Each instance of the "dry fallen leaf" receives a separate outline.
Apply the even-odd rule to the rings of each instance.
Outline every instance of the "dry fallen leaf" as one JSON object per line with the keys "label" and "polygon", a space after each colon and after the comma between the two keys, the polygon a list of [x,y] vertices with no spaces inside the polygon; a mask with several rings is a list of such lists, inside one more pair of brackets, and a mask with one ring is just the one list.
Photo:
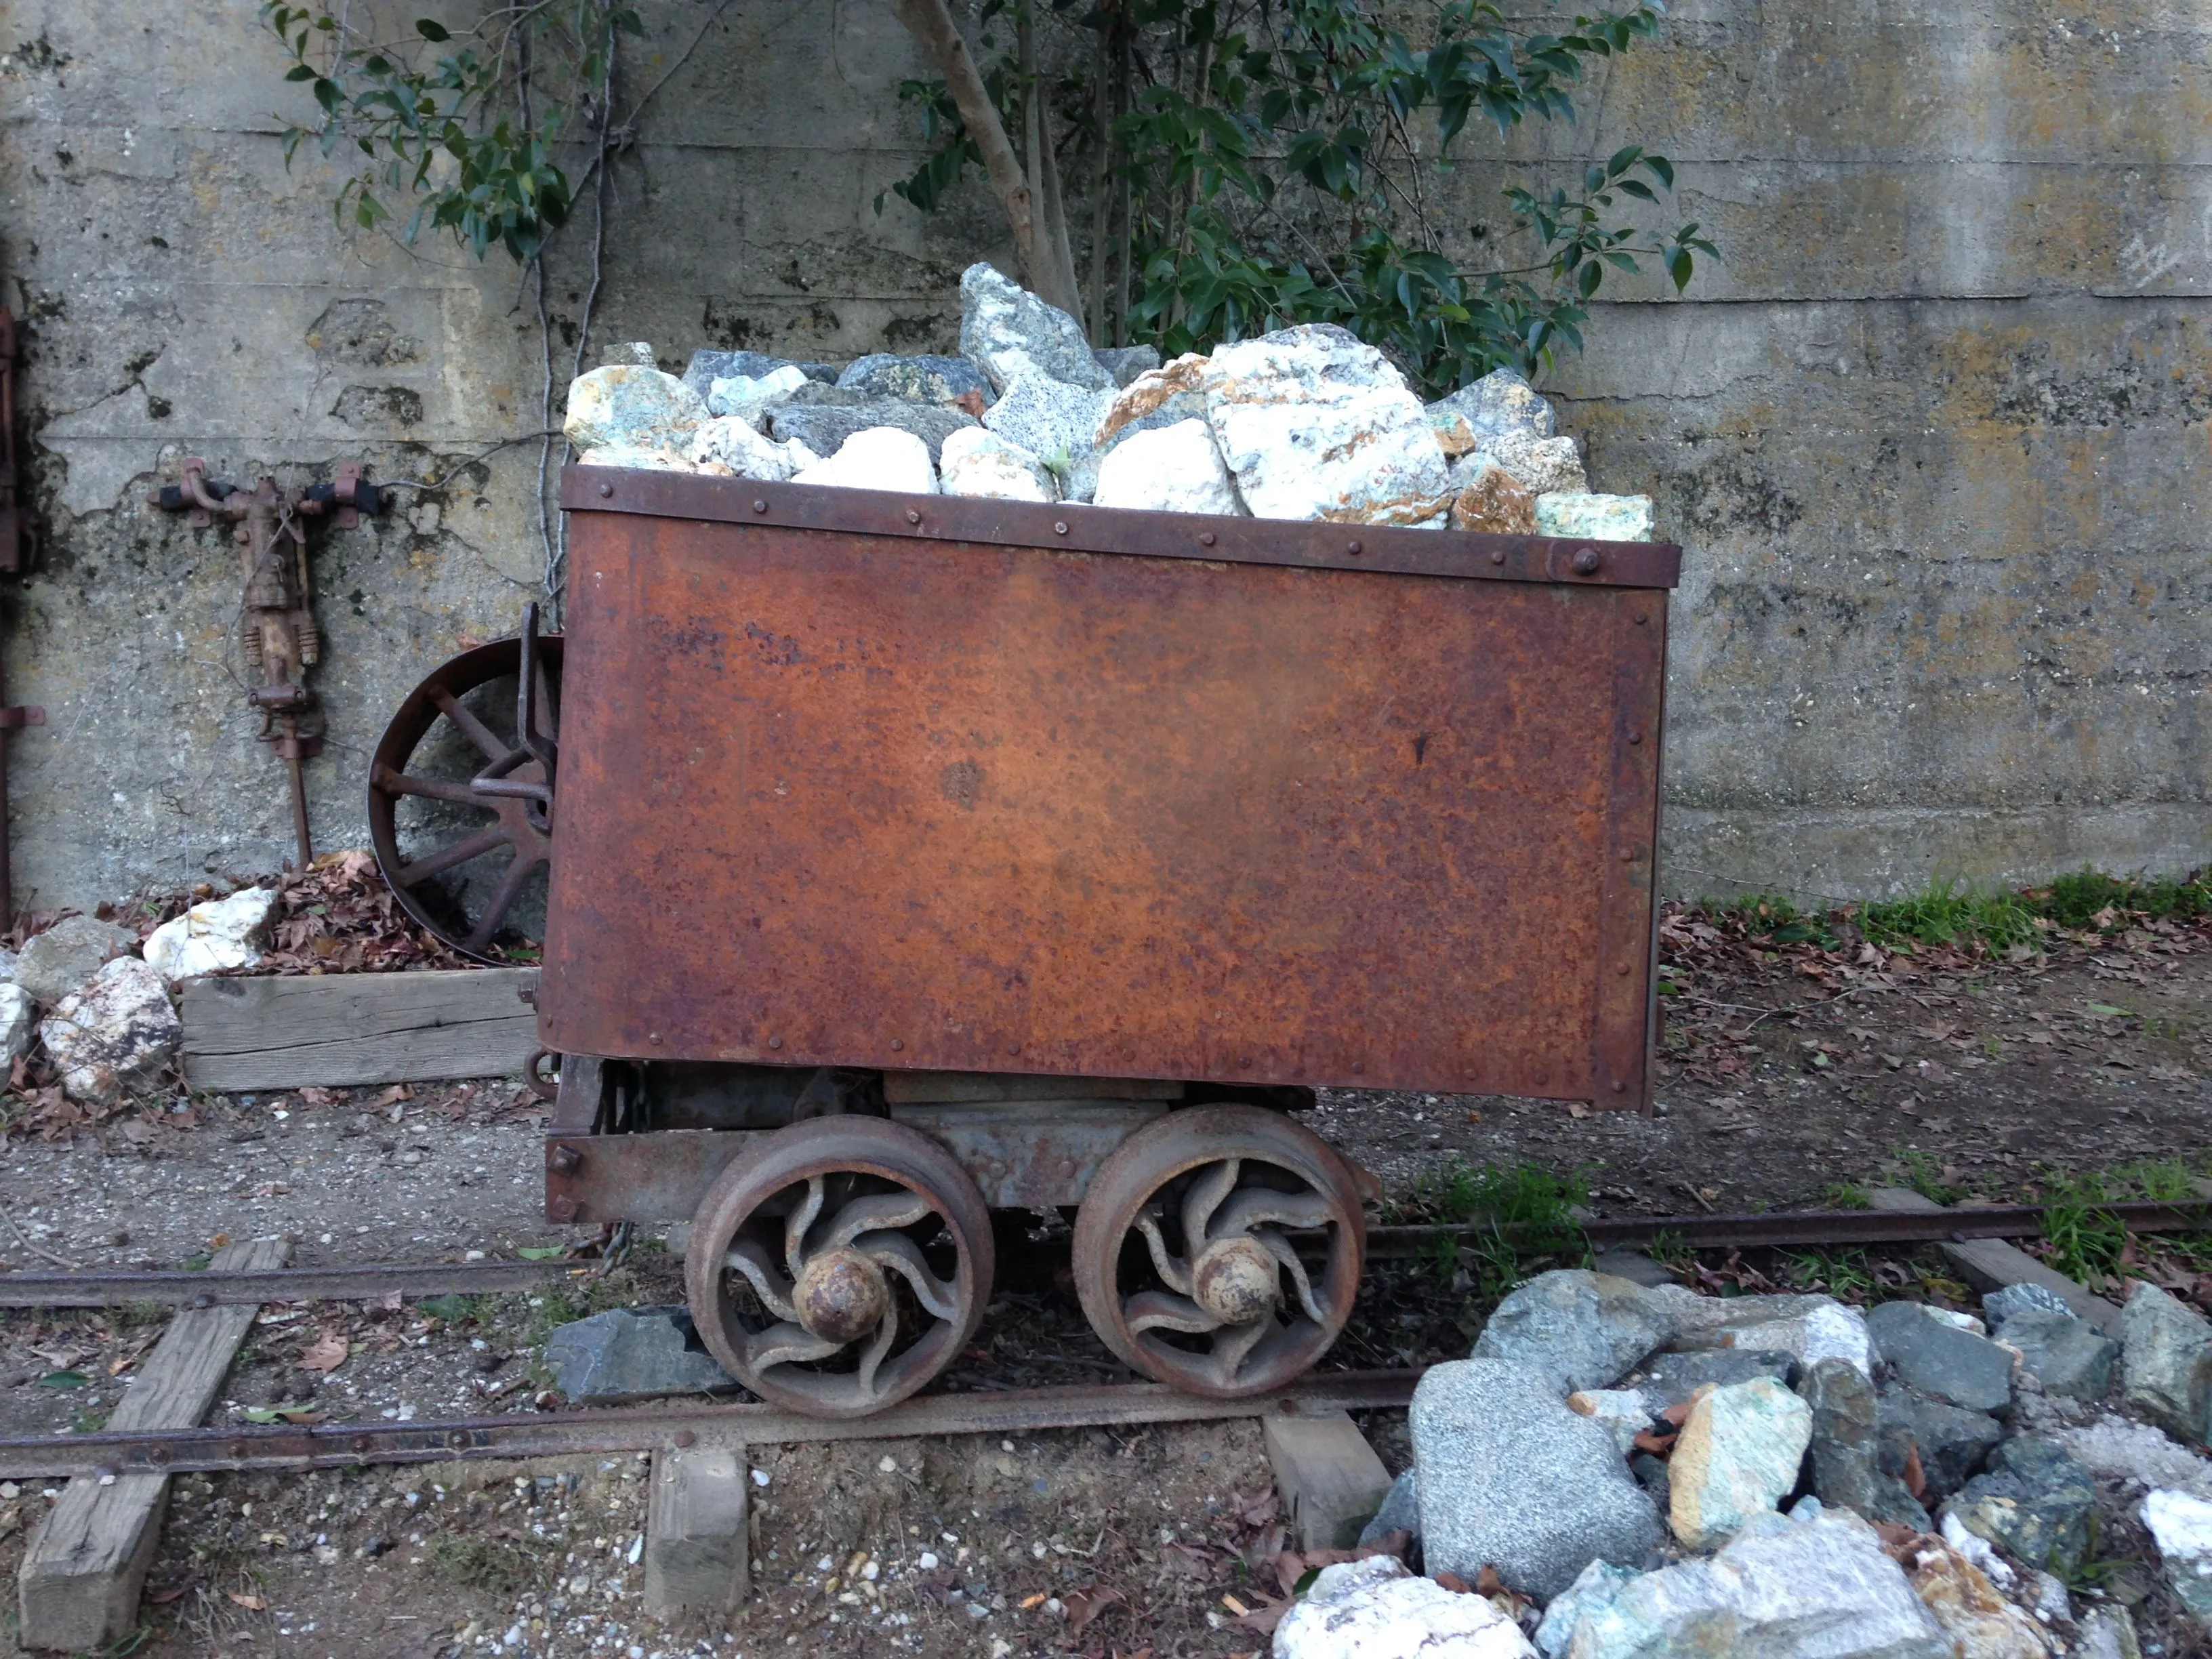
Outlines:
{"label": "dry fallen leaf", "polygon": [[258,1612],[265,1610],[267,1605],[264,1600],[258,1596],[232,1591],[225,1593],[228,1599],[237,1605],[250,1611]]}
{"label": "dry fallen leaf", "polygon": [[1040,1591],[1024,1598],[1018,1603],[1021,1609],[1025,1611],[1031,1610],[1041,1605],[1048,1598]]}
{"label": "dry fallen leaf", "polygon": [[1066,1614],[1067,1626],[1071,1634],[1080,1631],[1098,1614],[1113,1607],[1125,1604],[1126,1599],[1120,1591],[1102,1584],[1091,1584],[1070,1592],[1061,1597]]}
{"label": "dry fallen leaf", "polygon": [[325,1330],[319,1340],[303,1351],[298,1362],[301,1369],[324,1373],[331,1372],[343,1364],[350,1352],[350,1346],[344,1335]]}
{"label": "dry fallen leaf", "polygon": [[1570,1116],[1574,1119],[1583,1119],[1590,1115],[1591,1109],[1588,1103],[1579,1101],[1571,1101],[1567,1103],[1567,1110]]}
{"label": "dry fallen leaf", "polygon": [[231,1242],[230,1236],[226,1232],[218,1232],[208,1241],[211,1249],[220,1249],[228,1246]]}
{"label": "dry fallen leaf", "polygon": [[301,1103],[309,1106],[325,1106],[339,1103],[343,1097],[338,1091],[322,1087],[307,1086],[297,1090],[298,1097]]}

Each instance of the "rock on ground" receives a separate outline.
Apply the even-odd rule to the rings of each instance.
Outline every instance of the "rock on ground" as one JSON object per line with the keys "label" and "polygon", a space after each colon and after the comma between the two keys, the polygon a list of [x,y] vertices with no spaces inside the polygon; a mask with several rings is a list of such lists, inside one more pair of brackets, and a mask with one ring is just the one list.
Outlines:
{"label": "rock on ground", "polygon": [[1652,498],[1639,495],[1613,495],[1583,492],[1553,492],[1537,495],[1534,511],[1537,533],[1549,537],[1638,542],[1652,540],[1655,519]]}
{"label": "rock on ground", "polygon": [[1952,1650],[1936,1623],[1869,1527],[1853,1517],[1823,1516],[1801,1522],[1771,1514],[1756,1519],[1717,1555],[1643,1575],[1580,1623],[1567,1650],[1571,1659],[1953,1659]]}
{"label": "rock on ground", "polygon": [[1093,501],[1097,506],[1144,510],[1225,515],[1242,514],[1243,507],[1206,422],[1194,419],[1158,429],[1133,432],[1100,460]]}
{"label": "rock on ground", "polygon": [[0,983],[0,1068],[12,1068],[14,1062],[28,1052],[39,1023],[38,1006],[34,999],[19,985],[12,982]]}
{"label": "rock on ground", "polygon": [[1443,451],[1421,404],[1382,354],[1333,325],[1302,325],[1218,348],[1202,374],[1209,420],[1248,509],[1256,517],[1359,524],[1425,525],[1446,515],[1456,494]]}
{"label": "rock on ground", "polygon": [[542,1360],[561,1395],[575,1404],[612,1404],[680,1394],[729,1392],[738,1387],[698,1342],[687,1310],[679,1305],[610,1310],[557,1328],[545,1339]]}
{"label": "rock on ground", "polygon": [[715,379],[730,378],[761,379],[786,366],[798,368],[809,380],[818,382],[835,382],[839,372],[834,365],[818,362],[798,362],[753,351],[701,349],[694,352],[683,377],[684,382],[705,400]]}
{"label": "rock on ground", "polygon": [[2156,1544],[2163,1566],[2176,1594],[2203,1628],[2212,1632],[2212,1502],[2180,1492],[2156,1489],[2146,1496],[2139,1513]]}
{"label": "rock on ground", "polygon": [[1453,481],[1462,487],[1472,483],[1486,466],[1497,465],[1539,497],[1548,493],[1587,491],[1589,483],[1574,440],[1569,436],[1540,437],[1526,431],[1514,431],[1490,439],[1452,464]]}
{"label": "rock on ground", "polygon": [[2088,1541],[2087,1522],[2096,1494],[2089,1472],[2058,1445],[2038,1438],[2019,1437],[2001,1443],[1990,1455],[1991,1471],[1972,1480],[1943,1507],[1946,1518],[1954,1517],[1967,1530],[2006,1550],[2029,1565],[2065,1572],[2079,1563]]}
{"label": "rock on ground", "polygon": [[1660,1409],[1688,1402],[1699,1389],[1707,1385],[1730,1386],[1765,1376],[1788,1385],[1795,1381],[1802,1368],[1791,1352],[1749,1347],[1683,1352],[1662,1352],[1649,1357],[1623,1383],[1638,1388]]}
{"label": "rock on ground", "polygon": [[2024,1282],[2003,1286],[1984,1296],[1982,1302],[1984,1318],[1993,1331],[2017,1314],[2033,1310],[2076,1316],[2063,1298],[2044,1285]]}
{"label": "rock on ground", "polygon": [[1671,1299],[1632,1281],[1581,1269],[1561,1269],[1543,1273],[1510,1291],[1491,1316],[1474,1346],[1473,1358],[1511,1360],[1535,1368],[1552,1378],[1559,1394],[1607,1388],[1670,1339],[1675,1328]]}
{"label": "rock on ground", "polygon": [[1494,1565],[1505,1585],[1544,1601],[1566,1589],[1592,1559],[1638,1565],[1662,1535],[1655,1506],[1626,1469],[1608,1431],[1566,1407],[1549,1372],[1509,1360],[1483,1358],[1433,1366],[1419,1381],[1409,1412],[1409,1427],[1419,1478],[1419,1506],[1425,1564],[1431,1571],[1450,1571],[1472,1583],[1484,1565]]}
{"label": "rock on ground", "polygon": [[1658,1293],[1668,1296],[1677,1320],[1677,1334],[1668,1347],[1676,1352],[1734,1349],[1785,1352],[1802,1369],[1829,1357],[1843,1358],[1872,1375],[1874,1350],[1863,1315],[1826,1295],[1788,1293],[1727,1298],[1703,1297],[1678,1286]]}
{"label": "rock on ground", "polygon": [[1103,449],[1124,429],[1145,429],[1174,424],[1186,418],[1207,418],[1202,383],[1211,360],[1200,354],[1184,354],[1168,364],[1146,370],[1122,388],[1108,404],[1093,438],[1094,444]]}
{"label": "rock on ground", "polygon": [[716,378],[709,387],[705,398],[710,416],[738,416],[758,428],[770,408],[791,400],[793,394],[811,383],[796,365],[786,364],[761,377],[736,376]]}
{"label": "rock on ground", "polygon": [[1978,1569],[1955,1551],[1941,1545],[1930,1545],[1916,1552],[1907,1570],[1911,1586],[1950,1642],[1956,1659],[2049,1659],[2056,1650],[2034,1620],[2009,1603]]}
{"label": "rock on ground", "polygon": [[1995,1412],[2005,1409],[2011,1399],[2011,1356],[2000,1346],[1935,1316],[1923,1305],[1904,1300],[1881,1304],[1867,1316],[1867,1328],[1881,1353],[1903,1382],[1968,1410]]}
{"label": "rock on ground", "polygon": [[1523,431],[1537,438],[1552,438],[1556,433],[1555,414],[1548,401],[1534,392],[1524,377],[1513,368],[1501,368],[1426,407],[1433,423],[1463,422],[1474,442],[1468,447],[1477,447],[1480,440]]}
{"label": "rock on ground", "polygon": [[2054,1425],[2041,1432],[2061,1446],[2098,1478],[2143,1488],[2168,1487],[2185,1490],[2212,1501],[2212,1461],[2176,1443],[2157,1427],[2110,1414],[2081,1425]]}
{"label": "rock on ground", "polygon": [[1395,1531],[1404,1531],[1415,1539],[1419,1535],[1417,1470],[1410,1468],[1395,1478],[1377,1510],[1361,1532],[1358,1541],[1361,1546],[1370,1544]]}
{"label": "rock on ground", "polygon": [[2125,1608],[2107,1607],[2086,1612],[2077,1626],[2075,1642],[2069,1651],[2069,1659],[2143,1659],[2130,1614]]}
{"label": "rock on ground", "polygon": [[253,967],[260,962],[260,946],[278,896],[272,889],[246,888],[226,897],[194,904],[183,915],[155,928],[143,943],[143,957],[171,985],[197,975]]}
{"label": "rock on ground", "polygon": [[708,410],[700,394],[678,378],[649,367],[617,364],[595,368],[570,382],[563,431],[579,451],[617,446],[681,452],[687,447],[695,430],[708,418]]}
{"label": "rock on ground", "polygon": [[940,453],[941,489],[949,495],[1044,502],[1058,500],[1056,480],[1031,452],[980,426],[955,432],[945,440]]}
{"label": "rock on ground", "polygon": [[1455,530],[1495,534],[1526,535],[1537,533],[1536,497],[1498,466],[1488,465],[1455,497],[1451,518]]}
{"label": "rock on ground", "polygon": [[832,456],[791,475],[793,483],[919,495],[939,493],[937,478],[927,443],[910,431],[888,427],[865,428],[847,438]]}
{"label": "rock on ground", "polygon": [[1889,1389],[1881,1397],[1878,1419],[1880,1466],[1890,1475],[1902,1478],[1916,1451],[1929,1499],[1940,1499],[1957,1491],[1980,1469],[1990,1451],[2003,1438],[2003,1426],[1989,1415],[1918,1396],[1903,1389]]}
{"label": "rock on ground", "polygon": [[985,412],[983,425],[1006,440],[1030,451],[1063,480],[1063,493],[1070,499],[1088,499],[1066,487],[1079,464],[1091,455],[1100,421],[1112,400],[1113,392],[1053,380],[1027,371],[1017,374],[1002,387],[999,401]]}
{"label": "rock on ground", "polygon": [[52,1006],[87,984],[109,957],[135,945],[135,936],[125,928],[89,915],[80,915],[66,917],[32,938],[23,947],[17,959],[15,982],[40,1003]]}
{"label": "rock on ground", "polygon": [[2041,1383],[2045,1392],[2091,1402],[2101,1399],[2109,1389],[2121,1347],[2069,1310],[2061,1312],[2034,1310],[2013,1314],[1996,1332],[1997,1340],[2020,1352],[2022,1366]]}
{"label": "rock on ground", "polygon": [[1148,343],[1119,348],[1094,348],[1092,354],[1095,361],[1112,376],[1117,386],[1126,387],[1142,374],[1159,368],[1162,362],[1158,347]]}
{"label": "rock on ground", "polygon": [[2203,1445],[2212,1440],[2212,1325],[2163,1290],[2139,1280],[2123,1310],[2121,1370],[2124,1403],[2187,1443]]}
{"label": "rock on ground", "polygon": [[1577,1626],[1590,1614],[1611,1603],[1621,1589],[1638,1577],[1636,1570],[1595,1559],[1589,1565],[1569,1588],[1551,1601],[1532,1642],[1543,1659],[1565,1659]]}
{"label": "rock on ground", "polygon": [[1638,1435],[1654,1428],[1654,1416],[1649,1399],[1638,1389],[1579,1390],[1566,1396],[1569,1408],[1604,1425],[1613,1435],[1622,1456],[1630,1455]]}
{"label": "rock on ground", "polygon": [[987,405],[993,397],[993,387],[981,371],[966,358],[930,355],[903,356],[889,354],[872,354],[856,360],[837,376],[836,384],[842,388],[860,391],[872,397],[888,398],[951,406],[972,392]]}
{"label": "rock on ground", "polygon": [[782,482],[822,459],[805,445],[794,441],[778,443],[763,436],[750,422],[735,415],[711,419],[699,428],[687,457],[696,467],[720,464],[736,477],[770,482]]}
{"label": "rock on ground", "polygon": [[1394,1557],[1377,1556],[1322,1569],[1308,1594],[1285,1613],[1273,1635],[1273,1659],[1523,1659],[1534,1652],[1517,1626],[1484,1596],[1449,1591],[1429,1578],[1412,1577]]}
{"label": "rock on ground", "polygon": [[1927,1529],[1932,1523],[1924,1508],[1915,1499],[1901,1480],[1884,1471],[1880,1459],[1880,1408],[1875,1389],[1864,1374],[1844,1360],[1830,1358],[1811,1366],[1798,1386],[1810,1412],[1809,1456],[1813,1493],[1826,1505],[1849,1509],[1867,1519]]}
{"label": "rock on ground", "polygon": [[[780,441],[799,441],[817,455],[833,456],[854,434],[886,428],[910,433],[922,441],[933,466],[945,441],[955,431],[973,428],[978,423],[960,411],[897,399],[877,398],[830,403],[793,400],[775,409],[769,416],[770,435]],[[872,486],[889,489],[888,483]]]}
{"label": "rock on ground", "polygon": [[1770,1511],[1796,1485],[1811,1435],[1812,1414],[1807,1402],[1773,1379],[1759,1379],[1701,1395],[1693,1404],[1670,1458],[1670,1523],[1676,1536],[1692,1548],[1709,1548],[1735,1533],[1751,1516]]}
{"label": "rock on ground", "polygon": [[125,957],[106,963],[81,990],[65,997],[40,1025],[40,1034],[70,1100],[111,1106],[128,1094],[155,1088],[173,1063],[181,1040],[181,1026],[160,974],[140,957]]}
{"label": "rock on ground", "polygon": [[961,353],[975,364],[1001,394],[1024,371],[1075,387],[1094,391],[1115,389],[1115,377],[1097,361],[1078,320],[1014,283],[986,262],[969,266],[962,277],[963,317],[960,335]]}

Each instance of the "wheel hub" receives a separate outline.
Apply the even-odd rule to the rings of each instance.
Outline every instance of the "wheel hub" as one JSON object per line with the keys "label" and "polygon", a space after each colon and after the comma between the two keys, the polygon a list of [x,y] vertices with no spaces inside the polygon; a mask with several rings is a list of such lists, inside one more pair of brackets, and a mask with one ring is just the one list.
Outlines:
{"label": "wheel hub", "polygon": [[1249,1237],[1238,1236],[1216,1241],[1206,1246],[1196,1261],[1192,1275],[1194,1300],[1225,1325],[1243,1326],[1267,1316],[1278,1304],[1280,1291],[1278,1263],[1261,1243]]}
{"label": "wheel hub", "polygon": [[811,1334],[825,1341],[848,1343],[871,1333],[880,1324],[890,1306],[889,1289],[883,1271],[872,1261],[855,1250],[842,1248],[823,1253],[804,1265],[794,1288],[793,1303],[802,1326]]}

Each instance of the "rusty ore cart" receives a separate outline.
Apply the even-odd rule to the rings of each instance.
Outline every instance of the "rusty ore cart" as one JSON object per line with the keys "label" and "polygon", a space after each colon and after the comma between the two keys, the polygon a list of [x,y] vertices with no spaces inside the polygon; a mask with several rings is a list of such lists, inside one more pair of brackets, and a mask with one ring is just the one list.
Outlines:
{"label": "rusty ore cart", "polygon": [[1315,1364],[1347,1320],[1363,1263],[1363,1176],[1297,1119],[1316,1086],[1501,1093],[1644,1107],[1654,1019],[1653,876],[1667,611],[1677,547],[1129,512],[574,467],[561,484],[571,528],[567,632],[483,646],[444,665],[407,702],[376,755],[370,802],[377,851],[404,904],[475,954],[543,903],[542,1042],[564,1060],[546,1144],[547,1214],[559,1223],[690,1221],[687,1289],[697,1329],[721,1364],[762,1398],[820,1415],[862,1415],[909,1395],[952,1361],[978,1326],[994,1279],[993,1208],[1073,1209],[1073,1276],[1089,1322],[1115,1355],[1155,1379],[1214,1396],[1262,1394]]}

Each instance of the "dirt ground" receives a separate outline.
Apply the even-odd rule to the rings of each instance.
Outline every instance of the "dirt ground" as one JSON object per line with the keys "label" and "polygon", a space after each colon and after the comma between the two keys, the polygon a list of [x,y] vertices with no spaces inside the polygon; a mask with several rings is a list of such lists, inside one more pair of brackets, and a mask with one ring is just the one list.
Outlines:
{"label": "dirt ground", "polygon": [[[754,1601],[728,1626],[665,1631],[641,1613],[643,1467],[635,1458],[179,1480],[145,1607],[148,1656],[678,1655],[687,1653],[1231,1655],[1266,1648],[1223,1598],[1256,1607],[1250,1571],[1279,1524],[1256,1428],[1237,1425],[757,1449]],[[1460,1161],[1580,1171],[1600,1213],[1799,1207],[1848,1201],[1851,1187],[1903,1178],[1991,1196],[2033,1197],[2057,1171],[2111,1171],[2152,1159],[2212,1169],[2212,953],[2202,933],[2145,929],[2029,962],[1763,950],[1673,917],[1657,1111],[1651,1118],[1493,1097],[1328,1091],[1310,1121],[1407,1200]],[[9,1267],[179,1265],[228,1237],[288,1235],[300,1263],[504,1256],[568,1239],[541,1218],[538,1120],[509,1080],[465,1086],[218,1099],[9,1144],[0,1171],[0,1255]],[[538,1293],[412,1305],[264,1309],[213,1421],[307,1412],[333,1420],[538,1408],[536,1348],[551,1326],[603,1306],[680,1299],[676,1262],[647,1238],[611,1273],[585,1262]],[[103,1420],[164,1316],[155,1310],[0,1316],[0,1425],[8,1433],[65,1431]],[[1037,1229],[1032,1249],[1011,1253],[981,1336],[945,1382],[964,1389],[1115,1379],[1126,1375],[1083,1327],[1066,1285],[1064,1231]],[[1419,1264],[1377,1264],[1331,1364],[1399,1365],[1462,1355],[1477,1308]],[[0,1571],[12,1571],[52,1489],[0,1484]],[[1902,1257],[1887,1283],[1913,1294],[1964,1295],[1928,1264]],[[1366,1426],[1393,1469],[1406,1459],[1402,1414],[1378,1413]],[[1747,1284],[1778,1264],[1705,1262]],[[2136,1569],[2146,1614],[2159,1605],[2152,1576]]]}

